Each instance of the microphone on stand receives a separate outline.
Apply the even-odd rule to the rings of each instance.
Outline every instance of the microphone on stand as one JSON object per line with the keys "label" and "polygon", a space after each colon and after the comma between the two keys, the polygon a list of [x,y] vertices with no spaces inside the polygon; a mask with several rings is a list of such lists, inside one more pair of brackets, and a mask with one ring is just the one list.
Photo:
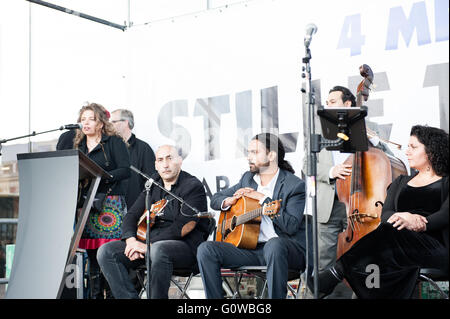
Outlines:
{"label": "microphone on stand", "polygon": [[200,218],[214,218],[215,213],[211,212],[200,212],[198,213],[193,216]]}
{"label": "microphone on stand", "polygon": [[154,179],[150,178],[148,178],[148,179],[145,183],[145,188],[148,189],[146,188],[150,189],[153,184],[154,183],[155,183]]}
{"label": "microphone on stand", "polygon": [[304,40],[304,43],[305,47],[309,47],[310,44],[312,39],[312,35],[316,33],[318,28],[317,27],[315,24],[311,23],[306,26],[306,32]]}
{"label": "microphone on stand", "polygon": [[80,123],[76,123],[78,124],[70,124],[64,125],[60,127],[60,130],[67,129],[71,130],[72,129],[82,129],[83,125]]}
{"label": "microphone on stand", "polygon": [[181,205],[185,205],[192,210],[195,214],[193,215],[185,215],[182,211],[180,208],[180,213],[185,216],[190,217],[196,217],[194,216],[202,217],[206,217],[210,216],[205,213],[201,213],[195,208],[191,206],[185,201],[184,200],[165,188],[165,187],[161,185],[153,179],[149,177],[149,176],[142,172],[132,165],[130,165],[130,169],[131,169],[142,176],[147,179],[146,183],[145,184],[147,193],[149,191],[151,186],[154,185],[161,189],[162,190],[166,193],[170,195],[181,203]]}
{"label": "microphone on stand", "polygon": [[80,129],[83,127],[81,123],[76,123],[78,124],[72,124],[64,125],[56,129],[49,130],[41,132],[38,132],[34,131],[30,134],[25,135],[8,139],[0,139],[0,154],[1,156],[2,144],[7,142],[10,141],[38,135],[42,134],[56,131],[66,129]]}

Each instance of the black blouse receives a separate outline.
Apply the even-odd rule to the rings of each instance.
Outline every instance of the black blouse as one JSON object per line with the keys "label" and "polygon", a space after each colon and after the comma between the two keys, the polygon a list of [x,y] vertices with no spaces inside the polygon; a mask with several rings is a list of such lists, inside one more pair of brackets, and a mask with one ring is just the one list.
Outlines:
{"label": "black blouse", "polygon": [[399,195],[398,204],[397,208],[399,212],[409,212],[413,214],[418,214],[426,217],[439,210],[441,205],[441,197],[442,179],[439,180],[427,185],[419,187],[414,187],[407,184],[401,191]]}
{"label": "black blouse", "polygon": [[407,184],[415,175],[408,176],[400,175],[389,186],[387,190],[387,196],[384,203],[381,216],[381,222],[386,222],[395,212],[407,212],[416,213],[426,217],[428,222],[426,226],[427,229],[425,233],[434,237],[440,241],[448,248],[449,244],[449,181],[448,176],[444,176],[439,180],[426,186],[418,187],[412,187]]}
{"label": "black blouse", "polygon": [[97,192],[100,193],[106,193],[110,187],[111,189],[110,195],[126,195],[127,187],[126,181],[130,176],[130,159],[129,152],[125,143],[119,136],[112,136],[102,135],[100,143],[89,152],[86,143],[86,137],[81,141],[78,149],[85,154],[99,166],[113,176],[111,179],[107,180],[102,179]]}

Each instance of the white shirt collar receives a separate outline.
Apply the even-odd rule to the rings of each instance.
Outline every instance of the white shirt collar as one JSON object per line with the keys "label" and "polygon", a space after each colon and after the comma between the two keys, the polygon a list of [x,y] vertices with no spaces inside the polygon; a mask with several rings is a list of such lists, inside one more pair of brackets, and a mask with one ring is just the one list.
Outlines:
{"label": "white shirt collar", "polygon": [[273,196],[273,192],[275,188],[276,182],[278,178],[280,170],[278,167],[276,173],[268,184],[264,186],[261,185],[261,179],[259,174],[255,174],[253,178],[254,180],[257,184],[259,189],[263,190],[263,189],[268,191],[268,193],[262,192],[267,196],[271,197]]}

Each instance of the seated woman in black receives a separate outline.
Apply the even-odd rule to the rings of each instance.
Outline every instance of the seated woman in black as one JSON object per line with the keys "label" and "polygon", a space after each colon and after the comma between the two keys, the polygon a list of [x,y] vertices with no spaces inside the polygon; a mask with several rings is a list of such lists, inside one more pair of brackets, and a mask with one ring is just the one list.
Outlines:
{"label": "seated woman in black", "polygon": [[420,268],[437,268],[448,272],[449,250],[448,239],[449,227],[448,180],[449,160],[449,136],[445,131],[432,127],[416,125],[412,127],[408,147],[406,153],[410,166],[415,172],[410,176],[401,175],[388,187],[386,199],[383,208],[379,227],[361,239],[339,259],[334,267],[319,273],[319,298],[328,295],[341,280],[346,279],[358,298],[411,298],[414,291]]}

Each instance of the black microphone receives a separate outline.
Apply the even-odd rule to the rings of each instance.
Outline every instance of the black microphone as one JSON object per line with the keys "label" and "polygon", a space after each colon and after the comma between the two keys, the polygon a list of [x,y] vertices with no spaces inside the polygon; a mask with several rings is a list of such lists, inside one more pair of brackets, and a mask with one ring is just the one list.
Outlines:
{"label": "black microphone", "polygon": [[70,129],[68,130],[75,129],[82,129],[83,125],[80,123],[76,123],[78,124],[70,124],[64,125],[60,127],[60,130],[65,129]]}
{"label": "black microphone", "polygon": [[200,218],[214,218],[215,213],[211,212],[200,212],[198,213],[193,216]]}
{"label": "black microphone", "polygon": [[312,39],[312,35],[316,33],[318,28],[317,27],[315,24],[311,23],[306,26],[306,34],[304,39],[304,43],[305,47],[309,47],[310,44]]}

